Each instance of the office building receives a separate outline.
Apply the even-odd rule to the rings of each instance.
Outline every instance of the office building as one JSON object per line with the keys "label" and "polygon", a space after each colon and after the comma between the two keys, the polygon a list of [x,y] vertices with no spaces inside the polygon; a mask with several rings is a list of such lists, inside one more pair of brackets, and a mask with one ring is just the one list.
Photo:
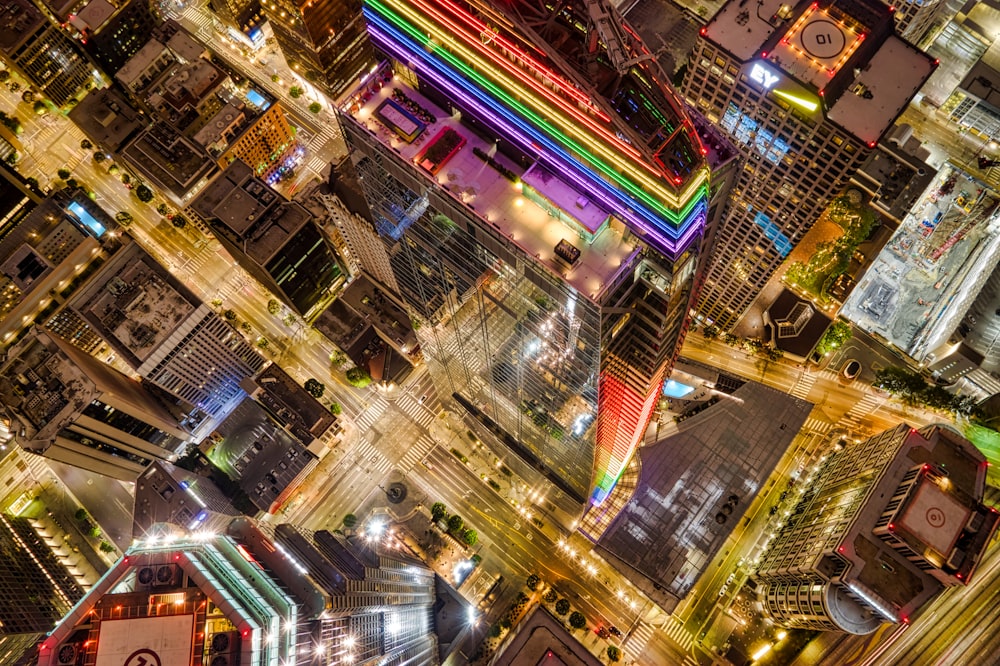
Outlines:
{"label": "office building", "polygon": [[935,24],[947,12],[948,4],[939,0],[904,0],[900,4],[891,4],[896,27],[896,32],[910,43],[920,45],[923,39]]}
{"label": "office building", "polygon": [[[247,518],[234,518],[222,531],[182,530],[164,523],[136,542],[40,645],[39,666],[59,666],[69,663],[123,663],[140,649],[154,652],[163,666],[280,664],[292,666],[377,663],[436,664],[443,662],[435,634],[441,618],[434,614],[440,580],[419,561],[375,544],[326,532],[306,533],[288,525],[278,525],[270,535]],[[465,609],[455,609],[462,622],[467,622]]]}
{"label": "office building", "polygon": [[57,558],[51,549],[35,531],[29,518],[0,513],[0,635],[15,633],[46,632],[84,595],[85,589]]}
{"label": "office building", "polygon": [[192,201],[188,212],[204,221],[239,264],[299,315],[308,319],[317,316],[329,302],[335,289],[343,280],[339,257],[309,211],[297,202],[286,200],[257,176],[249,165],[238,160],[233,162]]}
{"label": "office building", "polygon": [[698,315],[726,330],[740,320],[783,260],[807,232],[833,196],[838,195],[935,68],[936,62],[894,34],[892,9],[874,0],[859,0],[847,3],[801,2],[793,6],[774,0],[755,4],[731,0],[701,29],[682,88],[683,96],[712,122],[719,125],[742,154],[745,165],[736,177],[699,296]]}
{"label": "office building", "polygon": [[116,222],[81,189],[66,188],[53,193],[37,206],[8,220],[0,237],[0,348],[13,344],[34,323],[43,323],[80,284],[89,275],[120,247]]}
{"label": "office building", "polygon": [[334,98],[340,97],[370,71],[375,62],[375,56],[369,40],[361,10],[362,0],[265,0],[262,4],[265,15],[286,61],[293,71]]}
{"label": "office building", "polygon": [[579,530],[595,541],[601,557],[622,572],[647,598],[669,613],[693,590],[739,527],[754,498],[765,485],[813,408],[810,403],[759,383],[746,381],[682,359],[663,388],[665,408],[636,455],[637,463],[631,466],[603,506],[588,512]]}
{"label": "office building", "polygon": [[77,29],[79,39],[84,48],[107,75],[111,77],[148,42],[158,22],[151,9],[150,0],[120,0],[114,4],[106,0],[91,0],[67,17],[67,26]]}
{"label": "office building", "polygon": [[1000,44],[994,43],[971,68],[942,107],[949,119],[967,129],[971,133],[984,141],[989,141],[1000,135]]}
{"label": "office building", "polygon": [[29,0],[8,0],[0,8],[0,58],[49,99],[58,107],[63,107],[71,100],[86,94],[86,84],[100,84],[99,74],[71,38],[57,25],[49,21],[46,15]]}
{"label": "office building", "polygon": [[549,7],[517,2],[499,7],[484,1],[460,5],[449,0],[393,0],[364,6],[375,47],[391,58],[345,100],[341,112],[357,170],[403,300],[417,324],[417,335],[440,395],[452,395],[460,408],[476,418],[498,454],[522,461],[529,475],[543,474],[577,513],[589,499],[601,503],[614,485],[642,437],[683,335],[707,210],[708,170],[699,137],[659,68],[613,8],[601,3],[574,2]]}
{"label": "office building", "polygon": [[123,147],[139,133],[145,129],[146,121],[134,107],[114,88],[105,88],[90,93],[70,111],[69,117],[97,148],[117,155]]}
{"label": "office building", "polygon": [[158,120],[142,132],[123,149],[120,155],[134,170],[152,183],[163,194],[167,196],[179,207],[183,208],[218,171],[217,165],[204,148],[179,132],[168,122]]}
{"label": "office building", "polygon": [[992,46],[997,36],[997,26],[1000,19],[1000,3],[995,0],[968,0],[955,11],[954,7],[950,12],[943,12],[936,22],[943,22],[941,29],[926,48],[927,53],[940,61],[940,66],[921,90],[921,97],[933,106],[945,106],[966,75],[987,52]]}
{"label": "office building", "polygon": [[233,35],[244,41],[248,41],[253,46],[260,46],[265,39],[261,26],[266,19],[260,0],[210,0],[209,5],[216,16],[224,22],[230,29],[229,34]]}
{"label": "office building", "polygon": [[874,632],[882,623],[903,623],[945,588],[969,583],[996,530],[1000,514],[982,504],[988,464],[983,454],[949,426],[935,425],[918,430],[901,425],[828,456],[802,487],[802,494],[787,520],[767,547],[754,574],[761,599],[770,615],[782,626],[864,634]]}
{"label": "office building", "polygon": [[37,328],[7,352],[0,367],[0,399],[16,443],[25,450],[96,473],[131,482],[154,459],[172,459],[182,448],[189,434],[159,398],[140,384],[50,333]]}
{"label": "office building", "polygon": [[135,243],[130,243],[102,266],[101,270],[69,299],[66,306],[49,324],[50,329],[70,342],[89,341],[94,334],[113,348],[122,360],[148,382],[212,417],[222,417],[246,396],[239,382],[261,371],[266,361],[241,334]]}
{"label": "office building", "polygon": [[297,164],[304,152],[295,138],[295,132],[291,126],[283,109],[279,103],[273,103],[255,118],[251,117],[236,127],[232,137],[224,137],[225,144],[208,147],[211,154],[221,153],[218,158],[219,166],[224,169],[236,160],[240,160],[253,168],[255,174],[269,184],[273,184],[289,169]]}

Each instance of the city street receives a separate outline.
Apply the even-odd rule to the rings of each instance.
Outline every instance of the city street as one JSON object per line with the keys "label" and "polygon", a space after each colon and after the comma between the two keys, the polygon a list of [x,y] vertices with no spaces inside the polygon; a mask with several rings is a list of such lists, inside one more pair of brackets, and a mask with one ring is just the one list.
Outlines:
{"label": "city street", "polygon": [[[424,367],[416,370],[402,387],[354,389],[331,364],[332,344],[300,321],[285,324],[285,311],[272,316],[267,307],[272,295],[242,270],[218,243],[192,227],[177,229],[155,211],[157,202],[143,204],[108,169],[111,160],[99,164],[79,144],[85,137],[67,118],[56,115],[37,117],[19,95],[0,88],[0,108],[23,121],[25,153],[17,168],[46,187],[56,186],[56,170],[65,168],[90,188],[111,215],[122,210],[134,216],[128,232],[206,302],[216,300],[251,326],[248,340],[268,339],[266,354],[300,382],[313,377],[326,385],[323,403],[340,403],[346,425],[342,444],[330,450],[273,522],[288,520],[306,529],[341,529],[345,516],[393,515],[384,488],[390,479],[400,478],[417,504],[414,515],[396,517],[425,525],[411,536],[419,542],[431,533],[429,506],[439,500],[479,533],[479,544],[467,551],[451,543],[461,559],[478,552],[482,570],[509,581],[494,608],[501,610],[516,596],[528,574],[537,573],[586,616],[591,628],[601,624],[620,628],[627,658],[642,664],[709,664],[712,659],[697,641],[740,590],[769,531],[782,514],[770,508],[787,506],[789,485],[840,437],[859,438],[905,422],[918,427],[941,417],[913,408],[906,408],[861,381],[847,382],[834,371],[809,369],[786,361],[765,361],[695,332],[688,336],[682,355],[736,376],[757,381],[816,404],[806,425],[697,585],[672,616],[658,611],[619,573],[594,553],[592,544],[573,531],[575,525],[561,526],[530,502],[531,492],[516,478],[503,477],[490,453],[468,438],[462,419],[440,409]],[[316,115],[304,109],[310,100],[287,98],[288,72],[280,58],[269,57],[262,69],[244,58],[212,26],[205,9],[191,9],[178,19],[238,70],[281,98],[307,147],[305,179],[321,175],[329,162],[345,155],[344,144],[328,107]],[[999,620],[1000,558],[995,547],[970,589],[951,591],[883,653],[903,662],[924,650],[947,663],[959,652],[1000,649],[1000,637],[981,632],[983,644],[946,643],[940,635],[915,630],[924,623],[946,622],[955,627]],[[862,640],[818,642],[808,649],[830,649],[818,663],[837,663],[874,645]],[[124,541],[125,501],[118,492],[106,516],[94,515],[120,546]],[[73,490],[88,507],[102,502],[86,479],[73,478]],[[272,82],[271,72],[285,83]]]}

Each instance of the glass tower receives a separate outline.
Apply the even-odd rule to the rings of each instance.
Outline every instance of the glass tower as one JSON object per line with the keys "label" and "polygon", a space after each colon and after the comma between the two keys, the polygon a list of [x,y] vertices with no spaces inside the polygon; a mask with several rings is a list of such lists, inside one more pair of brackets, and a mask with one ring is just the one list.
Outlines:
{"label": "glass tower", "polygon": [[516,455],[578,504],[603,502],[642,438],[683,335],[707,208],[708,170],[697,134],[648,51],[612,8],[600,2],[541,3],[432,0],[367,0],[363,7],[371,40],[388,59],[345,98],[341,110],[354,161],[397,285],[416,322],[423,353],[436,383],[481,424],[500,451]]}

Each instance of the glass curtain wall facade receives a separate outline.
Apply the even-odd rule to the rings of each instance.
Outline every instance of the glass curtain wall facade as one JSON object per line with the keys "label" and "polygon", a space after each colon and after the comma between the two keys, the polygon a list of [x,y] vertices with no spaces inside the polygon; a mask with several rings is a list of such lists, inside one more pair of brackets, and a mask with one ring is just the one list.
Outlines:
{"label": "glass curtain wall facade", "polygon": [[[404,301],[422,325],[416,330],[434,380],[508,448],[577,502],[601,503],[613,487],[642,437],[683,333],[707,206],[707,171],[700,142],[676,99],[634,35],[598,35],[593,17],[583,2],[552,8],[518,3],[501,9],[483,1],[460,6],[446,0],[372,0],[364,6],[372,41],[393,60],[346,100],[342,110],[357,169]],[[415,154],[422,122],[430,133],[456,131],[463,139],[441,172],[429,160],[433,145]],[[587,72],[573,67],[588,58],[593,66]],[[396,118],[395,133],[383,131]]]}

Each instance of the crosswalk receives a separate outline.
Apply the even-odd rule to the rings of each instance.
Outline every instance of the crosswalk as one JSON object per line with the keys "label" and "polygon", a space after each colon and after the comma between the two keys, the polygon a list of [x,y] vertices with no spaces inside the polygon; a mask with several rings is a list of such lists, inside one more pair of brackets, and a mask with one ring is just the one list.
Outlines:
{"label": "crosswalk", "polygon": [[426,430],[435,418],[434,414],[416,399],[412,395],[404,394],[397,399],[395,404],[402,411],[413,421]]}
{"label": "crosswalk", "polygon": [[189,23],[193,24],[199,28],[212,28],[212,18],[208,13],[198,8],[192,7],[188,7],[182,14],[184,20]]}
{"label": "crosswalk", "polygon": [[317,156],[313,156],[307,163],[306,168],[321,176],[329,167],[329,163]]}
{"label": "crosswalk", "polygon": [[361,415],[356,419],[356,423],[360,431],[364,432],[368,429],[381,417],[385,410],[386,406],[386,402],[380,397],[365,408]]}
{"label": "crosswalk", "polygon": [[820,434],[825,434],[832,428],[832,424],[823,421],[817,418],[810,418],[805,421],[802,430]]}
{"label": "crosswalk", "polygon": [[848,427],[856,427],[860,423],[861,419],[875,411],[884,400],[881,396],[869,394],[853,406],[844,416],[841,423]]}
{"label": "crosswalk", "polygon": [[655,632],[654,627],[643,622],[639,622],[636,627],[625,642],[623,646],[624,650],[632,656],[636,657],[640,655]]}
{"label": "crosswalk", "polygon": [[401,472],[406,473],[411,469],[431,451],[437,443],[435,440],[428,435],[422,435],[408,450],[398,463],[397,467]]}
{"label": "crosswalk", "polygon": [[666,623],[664,631],[668,637],[685,651],[689,650],[693,642],[691,634],[683,628],[683,623],[672,616]]}
{"label": "crosswalk", "polygon": [[329,123],[321,123],[320,135],[324,137],[328,140],[339,140],[341,137],[338,125]]}
{"label": "crosswalk", "polygon": [[366,438],[357,444],[352,451],[352,455],[359,461],[358,466],[369,467],[376,473],[387,473],[393,466],[391,462],[369,442]]}
{"label": "crosswalk", "polygon": [[792,396],[805,400],[817,379],[817,375],[812,373],[805,373],[800,378],[791,392]]}

